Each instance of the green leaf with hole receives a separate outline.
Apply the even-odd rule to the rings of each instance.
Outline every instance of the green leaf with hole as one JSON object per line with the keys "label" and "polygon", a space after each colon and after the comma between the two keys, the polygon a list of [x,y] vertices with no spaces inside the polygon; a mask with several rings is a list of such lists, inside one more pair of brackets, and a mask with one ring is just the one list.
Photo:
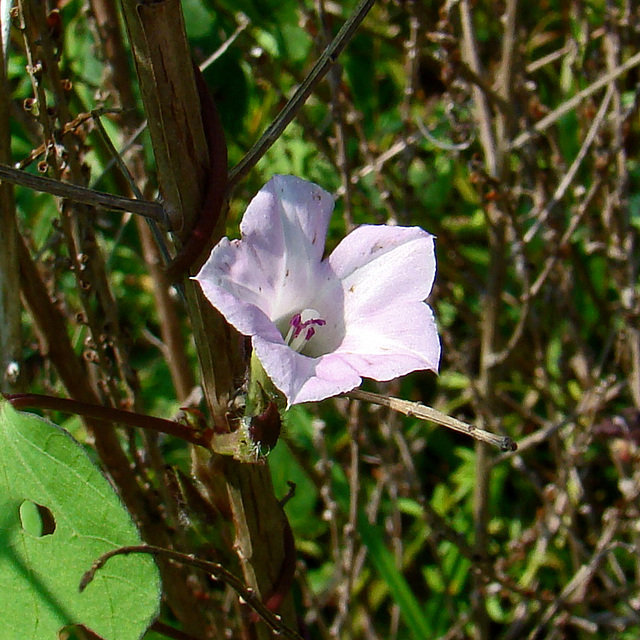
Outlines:
{"label": "green leaf with hole", "polygon": [[35,415],[16,411],[0,397],[0,581],[4,593],[3,604],[2,639],[7,640],[58,640],[60,629],[72,624],[82,624],[106,640],[138,640],[157,615],[160,595],[159,573],[150,556],[123,556],[112,559],[81,594],[78,588],[82,576],[100,555],[119,546],[140,544],[140,536],[130,517],[109,483],[91,461],[84,450],[61,428]]}

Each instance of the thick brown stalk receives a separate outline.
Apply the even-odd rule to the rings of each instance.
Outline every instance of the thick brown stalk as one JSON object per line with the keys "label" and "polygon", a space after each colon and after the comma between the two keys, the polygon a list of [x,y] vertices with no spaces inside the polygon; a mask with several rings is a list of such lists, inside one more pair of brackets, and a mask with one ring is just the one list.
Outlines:
{"label": "thick brown stalk", "polygon": [[[142,95],[157,163],[158,180],[169,207],[174,229],[191,229],[202,206],[209,155],[217,150],[208,148],[200,112],[198,95],[179,2],[175,0],[141,3],[136,0],[123,0],[125,20],[134,52]],[[231,503],[238,549],[255,551],[240,556],[245,579],[250,587],[263,596],[270,596],[277,582],[284,560],[283,543],[285,532],[281,508],[274,495],[266,464],[260,467],[230,463],[227,469],[229,476],[227,488]],[[233,392],[234,362],[238,344],[237,338],[190,281],[185,281],[185,290],[201,364],[205,396],[215,422],[226,419],[227,403]],[[257,623],[255,630],[259,638],[269,638],[270,632],[263,623]],[[293,626],[295,622],[291,607],[283,609],[285,623]],[[224,223],[220,219],[214,236],[224,233]],[[264,553],[256,553],[266,547],[271,555],[267,564]],[[208,474],[196,471],[202,479]],[[208,466],[208,460],[199,463]]]}
{"label": "thick brown stalk", "polygon": [[136,0],[123,0],[122,4],[130,42],[134,50],[134,57],[157,166],[160,187],[173,229],[190,229],[200,209],[209,155],[198,105],[197,94],[190,53],[185,35],[180,3],[175,0],[163,0],[159,2],[140,2]]}
{"label": "thick brown stalk", "polygon": [[[183,401],[193,389],[194,383],[192,371],[187,358],[176,306],[175,298],[170,295],[170,284],[165,276],[162,260],[149,225],[143,220],[135,218],[142,247],[143,256],[151,276],[164,353],[178,399]],[[119,116],[119,120],[122,124],[122,139],[128,139],[139,126],[142,119],[136,108],[130,66],[121,29],[115,0],[92,0],[91,5],[102,45],[105,60],[108,62],[105,83],[114,89],[124,110]],[[130,163],[132,178],[141,185],[145,179],[145,169],[142,154],[135,154]],[[130,188],[122,175],[117,173],[119,187],[126,193]]]}
{"label": "thick brown stalk", "polygon": [[205,191],[199,213],[185,239],[180,250],[167,267],[167,277],[173,282],[186,275],[197,273],[212,247],[219,239],[223,232],[218,226],[219,221],[224,222],[227,193],[228,164],[227,147],[221,120],[201,71],[194,63],[193,67],[206,141],[210,152],[209,165]]}

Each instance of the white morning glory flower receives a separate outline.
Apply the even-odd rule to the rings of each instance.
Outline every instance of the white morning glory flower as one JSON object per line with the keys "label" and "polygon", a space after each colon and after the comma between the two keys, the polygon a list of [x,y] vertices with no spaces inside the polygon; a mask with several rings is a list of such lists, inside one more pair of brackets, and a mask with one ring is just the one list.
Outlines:
{"label": "white morning glory flower", "polygon": [[221,239],[196,277],[206,297],[240,333],[251,337],[253,349],[272,382],[286,397],[288,405],[328,398],[358,387],[364,377],[384,382],[421,368],[438,371],[440,343],[432,310],[424,301],[431,292],[436,270],[433,236],[420,228],[364,224],[352,232],[323,260],[325,240],[334,202],[332,196],[317,185],[292,176],[274,176],[250,202],[240,226],[241,240]]}

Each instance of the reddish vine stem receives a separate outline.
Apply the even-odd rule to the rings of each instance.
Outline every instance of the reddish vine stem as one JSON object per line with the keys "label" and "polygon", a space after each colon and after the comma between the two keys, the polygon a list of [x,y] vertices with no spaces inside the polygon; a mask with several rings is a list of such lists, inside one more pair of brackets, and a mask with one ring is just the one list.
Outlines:
{"label": "reddish vine stem", "polygon": [[202,560],[186,554],[169,549],[147,545],[120,547],[104,554],[95,561],[92,566],[83,576],[79,585],[79,591],[83,592],[94,578],[96,574],[112,557],[137,553],[149,554],[155,556],[163,556],[174,561],[194,567],[206,572],[221,582],[231,587],[254,612],[276,633],[290,640],[301,640],[300,635],[283,623],[279,615],[271,611],[269,607],[258,598],[255,591],[244,584],[241,580],[218,563]]}
{"label": "reddish vine stem", "polygon": [[16,409],[31,408],[38,408],[66,412],[107,422],[113,422],[160,433],[168,434],[186,441],[209,449],[213,432],[211,428],[200,430],[172,421],[104,406],[51,396],[27,393],[19,394],[9,394],[4,396]]}
{"label": "reddish vine stem", "polygon": [[167,277],[172,281],[178,280],[196,262],[211,240],[225,203],[228,172],[227,161],[227,147],[221,121],[214,102],[198,66],[193,64],[195,79],[199,97],[204,131],[209,151],[209,167],[208,184],[202,208],[196,220],[195,225],[184,245],[167,267]]}

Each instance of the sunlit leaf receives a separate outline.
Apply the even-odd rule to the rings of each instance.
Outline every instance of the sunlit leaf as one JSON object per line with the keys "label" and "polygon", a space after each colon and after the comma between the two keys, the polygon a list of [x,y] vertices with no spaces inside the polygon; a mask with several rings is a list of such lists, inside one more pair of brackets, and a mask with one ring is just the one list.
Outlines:
{"label": "sunlit leaf", "polygon": [[15,411],[8,402],[1,401],[0,406],[0,580],[6,593],[12,594],[4,602],[2,637],[6,640],[57,640],[60,629],[71,624],[81,624],[108,640],[135,640],[140,638],[157,613],[160,587],[157,569],[149,556],[116,557],[101,570],[82,594],[78,587],[83,574],[101,554],[120,546],[140,544],[139,534],[115,492],[81,447],[61,428],[35,415]]}

